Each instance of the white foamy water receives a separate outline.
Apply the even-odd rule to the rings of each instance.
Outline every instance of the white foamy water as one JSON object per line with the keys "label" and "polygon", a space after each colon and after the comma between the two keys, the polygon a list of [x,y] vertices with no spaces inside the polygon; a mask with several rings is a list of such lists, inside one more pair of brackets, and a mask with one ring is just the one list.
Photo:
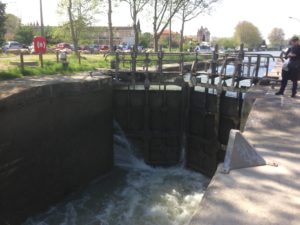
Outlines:
{"label": "white foamy water", "polygon": [[193,215],[197,209],[202,199],[204,190],[208,184],[209,180],[201,174],[186,170],[181,166],[170,168],[153,168],[147,165],[141,160],[134,156],[134,152],[120,128],[115,123],[116,133],[114,137],[115,141],[115,162],[118,168],[114,171],[112,175],[102,180],[95,181],[86,190],[81,193],[76,194],[64,202],[54,207],[47,212],[36,217],[28,219],[24,225],[185,225],[189,223]]}

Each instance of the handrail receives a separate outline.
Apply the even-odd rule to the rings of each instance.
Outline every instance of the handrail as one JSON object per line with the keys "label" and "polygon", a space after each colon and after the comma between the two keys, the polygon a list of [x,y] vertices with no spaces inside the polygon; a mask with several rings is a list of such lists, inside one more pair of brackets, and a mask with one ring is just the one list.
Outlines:
{"label": "handrail", "polygon": [[161,50],[158,52],[115,52],[105,56],[107,61],[109,55],[114,58],[112,59],[113,63],[114,75],[118,79],[119,75],[126,74],[126,79],[130,77],[135,84],[136,73],[140,73],[143,71],[148,83],[152,80],[148,77],[155,73],[158,75],[158,79],[161,79],[167,75],[166,70],[171,71],[176,76],[182,76],[190,72],[191,77],[206,76],[210,84],[214,84],[216,78],[221,86],[223,81],[230,79],[231,81],[231,86],[239,86],[240,80],[246,79],[250,79],[252,84],[256,84],[260,78],[261,70],[264,69],[268,74],[271,60],[280,59],[280,57],[267,53],[257,53],[245,52],[242,45],[240,51],[227,53],[219,53],[217,45],[211,54],[206,53],[186,52],[187,53],[173,52],[165,52]]}

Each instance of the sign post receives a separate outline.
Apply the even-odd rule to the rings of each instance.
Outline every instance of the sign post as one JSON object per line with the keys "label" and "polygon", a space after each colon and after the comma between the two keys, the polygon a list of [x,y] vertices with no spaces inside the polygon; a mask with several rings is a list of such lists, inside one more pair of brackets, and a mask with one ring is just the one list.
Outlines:
{"label": "sign post", "polygon": [[36,54],[39,54],[39,58],[41,67],[43,67],[44,63],[43,65],[43,54],[46,53],[47,49],[46,38],[42,36],[36,36],[33,40],[34,46],[34,50]]}

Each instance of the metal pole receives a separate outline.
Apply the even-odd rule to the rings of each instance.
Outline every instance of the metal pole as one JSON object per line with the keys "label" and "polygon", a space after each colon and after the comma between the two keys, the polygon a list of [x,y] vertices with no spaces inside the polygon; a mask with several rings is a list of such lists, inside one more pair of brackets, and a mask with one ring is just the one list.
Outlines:
{"label": "metal pole", "polygon": [[44,38],[45,33],[44,32],[44,28],[43,13],[43,7],[42,0],[40,0],[40,20],[41,32],[41,36],[43,36]]}
{"label": "metal pole", "polygon": [[[171,18],[169,25],[169,52],[173,51],[172,50],[172,20]],[[172,13],[172,2],[171,0],[170,11],[170,17]]]}

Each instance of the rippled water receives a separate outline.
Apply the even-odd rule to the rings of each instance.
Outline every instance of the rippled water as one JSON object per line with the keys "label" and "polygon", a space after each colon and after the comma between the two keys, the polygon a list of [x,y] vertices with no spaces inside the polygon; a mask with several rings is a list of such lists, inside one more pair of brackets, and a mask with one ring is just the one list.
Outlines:
{"label": "rippled water", "polygon": [[189,171],[180,166],[171,168],[153,168],[147,165],[141,160],[135,157],[134,151],[126,139],[119,127],[115,125],[116,133],[114,137],[115,141],[115,160],[116,168],[111,175],[103,179],[95,181],[85,190],[80,193],[75,194],[60,204],[52,208],[47,212],[36,217],[27,220],[25,225],[184,225],[189,223],[193,215],[198,207],[203,195],[205,188],[208,184],[209,180],[200,174]]}

